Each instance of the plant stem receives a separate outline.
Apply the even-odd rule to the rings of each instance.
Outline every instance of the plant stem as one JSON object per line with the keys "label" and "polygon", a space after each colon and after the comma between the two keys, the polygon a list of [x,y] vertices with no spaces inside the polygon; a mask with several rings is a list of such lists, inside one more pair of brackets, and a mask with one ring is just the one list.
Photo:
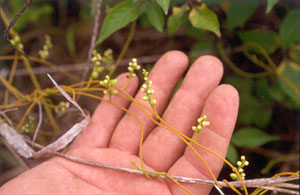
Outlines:
{"label": "plant stem", "polygon": [[118,66],[125,54],[132,40],[135,33],[136,27],[136,21],[132,22],[129,34],[125,43],[117,59],[115,64],[113,65],[111,70],[110,71],[108,75],[111,76],[112,76]]}

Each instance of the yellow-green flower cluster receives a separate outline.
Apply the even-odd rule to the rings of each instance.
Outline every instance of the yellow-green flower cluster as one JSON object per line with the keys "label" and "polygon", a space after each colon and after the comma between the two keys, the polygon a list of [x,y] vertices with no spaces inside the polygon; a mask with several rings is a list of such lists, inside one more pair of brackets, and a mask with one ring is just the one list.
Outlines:
{"label": "yellow-green flower cluster", "polygon": [[131,78],[136,76],[137,75],[133,72],[136,70],[138,70],[142,67],[141,66],[137,64],[137,59],[135,58],[133,58],[131,62],[129,62],[128,70],[130,74],[129,77]]}
{"label": "yellow-green flower cluster", "polygon": [[28,123],[27,123],[21,127],[21,132],[24,133],[28,133],[32,130],[34,129],[34,122],[35,118],[31,116],[29,116],[28,119]]}
{"label": "yellow-green flower cluster", "polygon": [[208,121],[206,121],[207,117],[206,115],[203,116],[197,119],[198,124],[197,126],[193,126],[192,128],[195,133],[199,133],[201,132],[203,127],[206,126],[207,126],[211,123]]}
{"label": "yellow-green flower cluster", "polygon": [[42,60],[43,58],[44,60],[48,58],[49,56],[49,49],[53,47],[50,36],[49,35],[45,35],[45,43],[42,50],[39,50],[39,54]]}
{"label": "yellow-green flower cluster", "polygon": [[105,50],[103,54],[103,58],[102,61],[107,65],[109,65],[113,63],[114,61],[113,57],[113,53],[112,49],[109,49]]}
{"label": "yellow-green flower cluster", "polygon": [[111,95],[114,95],[118,93],[119,92],[115,89],[112,89],[112,87],[114,87],[117,83],[117,79],[112,79],[107,75],[103,81],[100,81],[100,85],[101,85],[105,88],[104,93],[104,94],[108,94],[111,98]]}
{"label": "yellow-green flower cluster", "polygon": [[14,36],[14,37],[11,41],[10,39],[11,42],[17,49],[22,50],[23,50],[24,47],[22,43],[21,42],[20,37],[18,35]]}
{"label": "yellow-green flower cluster", "polygon": [[60,102],[56,107],[55,105],[54,110],[55,112],[64,111],[68,108],[69,108],[70,104],[69,102],[62,102],[64,101]]}
{"label": "yellow-green flower cluster", "polygon": [[[249,165],[249,164],[248,160],[247,162],[245,156],[241,156],[241,161],[237,161],[237,166],[238,166],[237,170],[240,174],[243,180],[244,179],[245,179],[246,174],[244,172],[244,167]],[[238,177],[236,173],[231,173],[230,176],[233,180],[238,180]]]}
{"label": "yellow-green flower cluster", "polygon": [[151,82],[148,77],[149,73],[144,69],[143,68],[143,73],[145,82],[142,86],[141,91],[145,93],[146,95],[143,96],[143,100],[149,102],[151,106],[155,106],[157,102],[156,99],[150,96],[154,94],[154,90],[152,89],[150,89],[152,84],[152,80]]}
{"label": "yellow-green flower cluster", "polygon": [[92,72],[91,76],[93,79],[97,79],[104,69],[104,67],[100,66],[103,59],[101,55],[95,50],[93,50],[93,56],[91,60],[91,63],[92,61],[94,67]]}

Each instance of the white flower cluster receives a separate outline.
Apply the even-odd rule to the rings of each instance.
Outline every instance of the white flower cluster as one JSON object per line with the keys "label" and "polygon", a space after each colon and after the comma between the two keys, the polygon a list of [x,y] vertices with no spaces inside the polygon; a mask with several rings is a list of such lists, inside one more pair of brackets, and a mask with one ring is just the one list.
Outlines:
{"label": "white flower cluster", "polygon": [[[245,179],[246,174],[244,172],[244,167],[249,165],[249,164],[248,160],[247,162],[245,156],[241,156],[241,161],[237,161],[238,168],[237,169],[237,170],[240,174],[243,180]],[[238,180],[238,177],[236,173],[231,173],[230,176],[233,180]]]}
{"label": "white flower cluster", "polygon": [[105,88],[104,93],[104,94],[108,94],[109,96],[117,94],[119,92],[115,89],[112,89],[112,87],[114,87],[117,83],[117,79],[112,79],[107,75],[103,81],[100,81],[100,85],[101,85]]}
{"label": "white flower cluster", "polygon": [[133,58],[131,62],[129,62],[128,70],[130,74],[129,76],[130,78],[135,76],[137,75],[133,72],[136,70],[138,70],[142,67],[139,65],[138,66],[137,60],[136,58]]}
{"label": "white flower cluster", "polygon": [[151,106],[155,106],[157,102],[156,99],[151,97],[151,95],[153,95],[155,91],[152,89],[150,89],[152,84],[152,80],[151,82],[148,77],[149,73],[144,69],[143,70],[144,78],[145,82],[142,86],[141,91],[145,93],[146,95],[143,96],[143,100],[147,101],[149,102]]}
{"label": "white flower cluster", "polygon": [[49,49],[53,47],[50,36],[49,35],[45,35],[45,43],[42,50],[39,50],[39,54],[41,58],[42,59],[44,60],[48,58],[49,56]]}
{"label": "white flower cluster", "polygon": [[92,62],[94,66],[91,76],[93,79],[97,79],[98,78],[100,73],[104,70],[104,67],[100,66],[102,61],[102,57],[100,53],[99,53],[95,50],[93,50],[93,56],[91,60],[91,62]]}
{"label": "white flower cluster", "polygon": [[197,119],[198,124],[197,126],[193,126],[192,128],[194,132],[199,133],[200,133],[202,129],[204,126],[207,126],[211,123],[208,121],[206,121],[207,117],[206,115],[203,116]]}

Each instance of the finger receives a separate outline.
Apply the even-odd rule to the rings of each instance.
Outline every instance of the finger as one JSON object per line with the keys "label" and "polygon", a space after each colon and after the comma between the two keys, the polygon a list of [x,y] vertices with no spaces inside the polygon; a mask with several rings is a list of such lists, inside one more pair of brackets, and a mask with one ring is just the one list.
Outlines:
{"label": "finger", "polygon": [[[95,111],[91,119],[89,124],[86,129],[80,137],[76,140],[72,146],[73,148],[76,147],[107,147],[109,143],[112,134],[119,121],[124,114],[123,110],[122,110],[111,104],[103,100],[98,106]],[[132,78],[129,84],[126,89],[129,94],[134,95],[137,89],[138,85],[138,78]],[[114,95],[112,98],[112,102],[119,105],[123,107],[128,107],[129,101],[118,96]],[[117,82],[118,80],[117,87],[123,87],[127,80],[128,73],[124,73],[117,77]],[[108,99],[107,95],[103,98]]]}
{"label": "finger", "polygon": [[[163,55],[156,64],[152,70],[148,79],[152,81],[152,85],[151,89],[156,90],[153,96],[157,101],[157,105],[154,107],[158,110],[158,114],[162,113],[166,106],[173,90],[175,88],[178,81],[186,69],[188,62],[186,55],[181,52],[177,51],[172,51]],[[110,147],[117,148],[122,150],[127,151],[132,154],[137,154],[139,146],[139,141],[141,137],[141,128],[140,124],[134,117],[127,113],[120,122],[117,127],[113,135],[111,140]],[[130,108],[129,110],[139,118],[143,124],[144,128],[144,137],[156,126],[150,119],[146,117],[144,113],[140,110],[136,104],[131,104]],[[135,98],[135,99],[148,105],[150,105],[142,99],[144,93],[140,91]]]}
{"label": "finger", "polygon": [[[209,95],[218,84],[220,82],[223,72],[223,67],[221,62],[217,58],[210,56],[203,56],[196,60],[188,72],[183,82],[163,116],[164,120],[173,127],[187,136],[191,137],[193,132],[191,128],[195,123],[201,113],[204,103]],[[159,126],[148,136],[143,145],[143,153],[144,161],[158,171],[167,171],[183,153],[186,146],[184,142],[171,132]]]}
{"label": "finger", "polygon": [[[197,141],[200,144],[213,151],[223,157],[225,157],[230,140],[236,121],[238,110],[239,100],[238,93],[231,85],[221,85],[215,89],[213,93],[210,96],[205,104],[202,115],[206,115],[207,119],[210,123],[209,127],[204,127]],[[169,171],[170,174],[178,175],[203,179],[212,179],[212,177],[205,166],[190,148],[187,148],[184,154],[172,167]],[[209,166],[216,177],[217,177],[223,165],[223,161],[212,154],[194,145],[193,145]],[[185,184],[183,185],[196,194],[208,194],[211,188],[210,186]],[[172,184],[169,184],[173,193],[171,194],[182,194],[181,189]]]}

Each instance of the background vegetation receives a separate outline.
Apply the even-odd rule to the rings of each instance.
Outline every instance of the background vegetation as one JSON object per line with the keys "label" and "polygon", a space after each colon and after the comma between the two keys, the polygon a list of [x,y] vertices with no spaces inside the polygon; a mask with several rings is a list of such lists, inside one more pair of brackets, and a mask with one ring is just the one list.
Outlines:
{"label": "background vegetation", "polygon": [[[128,64],[129,58],[136,57],[149,70],[158,58],[163,53],[172,49],[178,49],[188,54],[191,63],[199,56],[207,54],[217,56],[223,61],[225,68],[225,75],[222,82],[234,85],[240,93],[240,107],[237,125],[229,149],[227,158],[234,163],[240,155],[245,155],[252,165],[246,169],[247,178],[268,177],[278,172],[299,170],[299,137],[300,77],[300,7],[298,1],[260,0],[204,0],[200,1],[184,0],[138,0],[110,1],[106,0],[102,4],[97,50],[102,53],[110,47],[118,65],[108,63],[100,77],[106,73],[112,73],[116,75],[126,70],[124,65]],[[20,35],[26,54],[36,57],[44,44],[46,34],[51,37],[53,46],[50,50],[49,61],[81,78],[88,55],[89,45],[93,30],[93,20],[97,10],[95,1],[65,0],[33,0],[13,28]],[[14,175],[19,166],[17,162],[4,145],[0,145],[0,164],[0,183]],[[17,70],[13,85],[25,93],[33,89],[25,70],[20,66]],[[2,0],[1,6],[10,21],[22,7],[24,2],[19,0]],[[62,129],[66,129],[76,122],[76,115],[71,111],[57,114],[56,118]],[[47,72],[56,70],[35,63],[33,68],[42,86],[49,86],[50,82],[43,76]],[[0,39],[0,56],[12,55],[14,51],[5,40]],[[12,61],[0,60],[0,73],[2,77],[8,77]],[[73,81],[58,73],[54,75],[57,81],[62,84],[69,84]],[[83,97],[79,103],[92,112],[97,102],[86,102]],[[19,115],[9,116],[13,119],[20,118],[25,110],[20,109]],[[42,140],[43,144],[51,143],[55,136]],[[224,169],[222,175],[229,175],[231,170]],[[6,26],[0,23],[1,36]],[[65,124],[66,118],[71,119],[69,124]],[[0,93],[1,103],[5,93]],[[0,86],[2,92],[5,86]]]}

